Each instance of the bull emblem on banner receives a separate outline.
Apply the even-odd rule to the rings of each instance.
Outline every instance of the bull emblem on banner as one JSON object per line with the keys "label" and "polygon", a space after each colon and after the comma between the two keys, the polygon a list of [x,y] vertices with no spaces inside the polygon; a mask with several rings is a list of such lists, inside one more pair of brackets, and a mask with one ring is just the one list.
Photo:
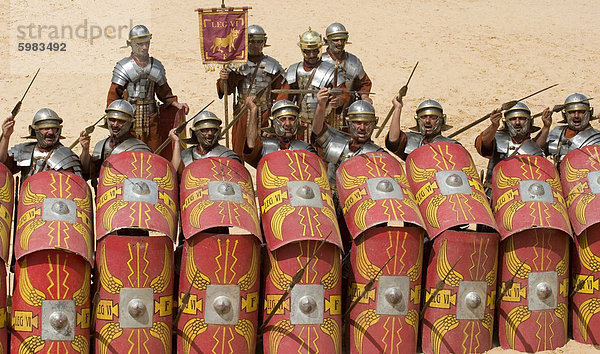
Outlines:
{"label": "bull emblem on banner", "polygon": [[225,37],[219,37],[215,38],[211,47],[211,50],[213,54],[217,51],[224,54],[222,49],[226,47],[230,53],[236,49],[234,43],[241,31],[238,29],[232,29],[229,34]]}

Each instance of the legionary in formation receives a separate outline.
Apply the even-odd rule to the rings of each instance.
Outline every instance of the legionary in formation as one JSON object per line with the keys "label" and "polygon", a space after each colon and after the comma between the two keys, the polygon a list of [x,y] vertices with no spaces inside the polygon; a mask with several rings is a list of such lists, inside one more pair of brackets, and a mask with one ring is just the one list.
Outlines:
{"label": "legionary in formation", "polygon": [[272,152],[282,150],[305,150],[316,154],[316,150],[309,144],[295,138],[304,128],[300,125],[299,118],[299,107],[289,100],[282,100],[278,101],[273,105],[270,118],[271,122],[270,127],[267,132],[275,136],[261,136],[258,132],[258,107],[254,103],[251,96],[246,100],[246,104],[250,109],[250,118],[248,124],[246,138],[246,145],[244,151],[244,160],[252,166],[256,168],[261,158]]}
{"label": "legionary in formation", "polygon": [[36,139],[36,141],[18,144],[8,150],[9,141],[14,129],[15,122],[12,116],[5,119],[2,126],[2,136],[0,140],[0,161],[8,167],[13,173],[21,172],[22,180],[38,172],[49,170],[64,171],[69,171],[81,176],[82,172],[82,166],[76,154],[60,143],[63,119],[54,111],[48,108],[44,108],[35,113],[32,123],[29,127],[29,135],[26,139]]}
{"label": "legionary in formation", "polygon": [[349,106],[347,118],[350,134],[345,133],[330,126],[325,121],[325,117],[327,102],[330,99],[328,89],[321,89],[318,94],[318,103],[312,127],[312,131],[314,143],[317,147],[323,149],[322,157],[329,165],[328,175],[332,186],[335,186],[335,174],[338,167],[342,162],[354,156],[370,152],[384,151],[384,149],[377,145],[370,139],[378,120],[375,114],[375,110],[372,104],[367,101],[361,100],[356,101]]}
{"label": "legionary in formation", "polygon": [[112,80],[107,99],[107,106],[117,99],[125,99],[135,107],[135,136],[143,141],[154,151],[162,142],[159,136],[159,118],[157,102],[155,96],[163,103],[181,109],[188,113],[189,109],[188,104],[178,102],[177,96],[173,95],[171,88],[167,82],[164,65],[159,61],[149,55],[150,40],[152,36],[147,27],[143,25],[136,25],[130,30],[127,45],[132,47],[132,52],[130,56],[122,59],[114,67]]}
{"label": "legionary in formation", "polygon": [[181,162],[186,167],[193,162],[197,160],[209,157],[224,157],[233,159],[241,163],[240,157],[232,150],[219,144],[219,140],[222,132],[221,130],[222,120],[213,113],[208,111],[203,111],[196,115],[192,121],[192,126],[190,129],[190,138],[184,142],[195,145],[189,147],[182,151],[179,136],[175,133],[175,129],[170,130],[170,136],[174,143],[175,148],[171,162],[176,169],[179,169]]}
{"label": "legionary in formation", "polygon": [[84,136],[83,133],[80,137],[80,143],[82,147],[82,152],[80,157],[84,170],[88,173],[91,178],[97,177],[102,162],[111,155],[120,153],[126,151],[139,151],[152,152],[148,146],[142,141],[133,136],[132,131],[135,121],[135,110],[133,106],[125,100],[116,100],[111,103],[105,111],[105,123],[102,127],[110,130],[110,135],[96,144],[91,156],[89,151],[90,145],[90,136]]}
{"label": "legionary in formation", "polygon": [[[220,98],[224,96],[223,85],[227,84],[227,94],[233,94],[237,91],[237,98],[234,104],[234,115],[237,115],[242,108],[246,97],[254,95],[258,108],[262,126],[268,126],[268,119],[272,102],[271,89],[279,88],[283,80],[284,69],[277,60],[263,53],[263,48],[267,47],[267,36],[263,28],[258,25],[249,25],[248,30],[248,62],[238,70],[226,68],[221,70],[217,84],[217,91]],[[245,141],[245,136],[248,118],[247,113],[243,113],[232,127],[232,148],[238,155],[242,157]]]}
{"label": "legionary in formation", "polygon": [[[542,114],[543,127],[540,133],[533,140],[530,134],[541,129],[533,125],[534,124],[531,112],[527,105],[523,102],[519,102],[504,112],[504,118],[502,119],[502,114],[496,110],[490,116],[491,124],[475,139],[475,146],[479,154],[484,157],[489,159],[484,185],[489,186],[491,182],[493,169],[499,162],[507,158],[518,155],[536,155],[543,156],[547,138],[552,119],[552,111],[547,107]],[[502,129],[498,130],[501,118],[504,124]]]}
{"label": "legionary in formation", "polygon": [[415,118],[417,125],[408,129],[414,132],[402,132],[400,128],[400,119],[403,103],[395,96],[392,101],[394,108],[389,131],[386,137],[385,144],[387,149],[397,154],[403,161],[414,150],[424,145],[436,142],[441,142],[458,143],[458,141],[443,136],[442,132],[451,128],[446,122],[446,116],[441,105],[438,101],[431,99],[427,99],[423,101],[417,106]]}
{"label": "legionary in formation", "polygon": [[[300,35],[298,44],[304,57],[303,61],[290,65],[286,72],[285,77],[286,82],[282,85],[282,91],[290,89],[311,90],[316,92],[306,92],[298,94],[292,94],[288,92],[283,92],[278,95],[277,100],[290,100],[296,103],[300,107],[299,116],[300,120],[305,124],[309,125],[309,130],[317,105],[317,96],[316,91],[322,88],[333,86],[334,78],[335,65],[322,60],[322,38],[320,34],[315,31],[310,29]],[[333,108],[337,108],[342,106],[349,100],[348,94],[342,93],[334,96],[330,103]],[[341,82],[337,86],[343,86]]]}
{"label": "legionary in formation", "polygon": [[562,111],[563,120],[558,123],[566,123],[568,124],[555,127],[549,134],[547,140],[547,153],[552,156],[557,164],[561,161],[564,155],[571,151],[587,145],[600,144],[600,132],[591,126],[590,121],[593,115],[593,109],[590,105],[588,97],[580,93],[574,93],[565,98],[564,107]]}
{"label": "legionary in formation", "polygon": [[340,76],[347,89],[359,92],[355,95],[353,94],[350,103],[358,99],[364,100],[373,103],[368,93],[371,89],[372,83],[364,69],[362,63],[358,57],[345,51],[345,45],[350,43],[348,41],[349,35],[344,25],[340,23],[332,23],[326,29],[326,42],[328,47],[322,57],[323,62],[328,62],[335,65],[337,61]]}

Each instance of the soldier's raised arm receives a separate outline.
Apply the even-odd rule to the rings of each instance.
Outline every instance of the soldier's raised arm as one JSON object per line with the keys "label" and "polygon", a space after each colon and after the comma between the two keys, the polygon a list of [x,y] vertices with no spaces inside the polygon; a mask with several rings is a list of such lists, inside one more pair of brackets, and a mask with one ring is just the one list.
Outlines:
{"label": "soldier's raised arm", "polygon": [[534,139],[538,145],[542,150],[546,150],[546,141],[548,137],[550,131],[550,127],[552,123],[552,117],[553,111],[548,107],[542,112],[542,121],[543,125],[540,131]]}
{"label": "soldier's raised arm", "polygon": [[318,103],[316,108],[312,124],[312,132],[316,137],[322,134],[325,127],[325,117],[326,113],[327,103],[329,99],[329,89],[325,88],[321,88],[317,93],[317,97]]}
{"label": "soldier's raised arm", "polygon": [[11,115],[4,120],[2,124],[2,135],[0,139],[0,162],[4,164],[6,163],[8,155],[8,148],[10,137],[14,131],[14,127],[15,123],[13,116]]}
{"label": "soldier's raised arm", "polygon": [[490,117],[490,124],[480,135],[476,137],[475,144],[476,149],[481,156],[485,157],[489,157],[493,154],[494,150],[494,143],[495,135],[499,128],[502,114],[500,109],[496,109],[491,112]]}

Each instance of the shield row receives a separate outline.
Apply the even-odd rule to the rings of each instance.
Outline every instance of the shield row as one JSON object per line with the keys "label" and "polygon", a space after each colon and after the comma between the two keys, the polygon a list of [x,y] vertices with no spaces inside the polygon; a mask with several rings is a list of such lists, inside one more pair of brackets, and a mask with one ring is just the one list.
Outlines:
{"label": "shield row", "polygon": [[[316,155],[302,151],[280,151],[264,156],[257,169],[256,197],[250,173],[239,163],[222,157],[195,161],[183,171],[179,184],[176,172],[166,160],[146,152],[128,152],[109,157],[102,166],[96,197],[95,250],[91,191],[85,182],[73,174],[49,171],[27,178],[21,188],[15,227],[15,280],[11,313],[7,313],[6,298],[0,296],[0,331],[10,329],[12,351],[120,352],[134,350],[172,352],[172,334],[177,334],[177,352],[252,352],[261,342],[264,352],[373,352],[416,351],[420,332],[424,352],[486,351],[497,327],[502,347],[528,351],[553,349],[566,343],[569,300],[572,304],[574,335],[577,340],[596,344],[599,241],[595,231],[599,216],[593,212],[600,178],[600,153],[592,146],[571,152],[562,163],[560,176],[552,164],[539,156],[518,156],[497,164],[493,179],[493,202],[491,208],[468,151],[456,144],[435,143],[416,149],[406,160],[406,174],[399,162],[386,153],[370,153],[347,160],[337,171],[337,186],[329,186],[326,167]],[[8,260],[14,189],[11,173],[2,168],[0,184],[0,230],[3,262]],[[172,252],[181,214],[182,247]],[[573,262],[569,263],[571,227],[574,231]],[[0,333],[2,352],[8,349],[8,336]],[[6,294],[6,282],[2,282],[1,294]]]}

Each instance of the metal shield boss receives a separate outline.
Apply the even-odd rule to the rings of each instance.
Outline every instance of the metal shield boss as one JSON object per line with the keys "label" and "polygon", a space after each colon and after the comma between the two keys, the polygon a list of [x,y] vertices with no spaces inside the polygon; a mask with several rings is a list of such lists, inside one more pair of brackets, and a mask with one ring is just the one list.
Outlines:
{"label": "metal shield boss", "polygon": [[421,147],[413,151],[406,159],[406,170],[409,184],[422,214],[429,237],[433,239],[442,232],[452,227],[465,224],[480,224],[495,228],[495,224],[492,213],[475,165],[466,149],[456,143],[432,143]]}
{"label": "metal shield boss", "polygon": [[[265,277],[264,316],[274,313],[263,334],[264,352],[269,353],[300,351],[340,353],[342,340],[341,255],[341,241],[325,165],[316,155],[303,151],[284,150],[271,153],[262,158],[257,169],[257,190],[269,259]],[[278,309],[274,307],[292,281],[292,277],[306,265],[304,274]]]}
{"label": "metal shield boss", "polygon": [[403,226],[404,221],[424,227],[424,223],[407,180],[406,175],[399,161],[387,153],[379,152],[357,155],[343,162],[338,169],[336,178],[338,195],[346,223],[352,237],[356,238],[359,234],[371,227],[385,223],[389,226]]}
{"label": "metal shield boss", "polygon": [[[13,176],[6,166],[0,163],[0,248],[0,279],[6,279],[6,262],[8,259],[9,246],[11,238],[11,230],[14,202],[14,181]],[[8,340],[7,329],[8,325],[7,302],[7,286],[6,281],[0,281],[0,353],[6,352],[8,347]]]}
{"label": "metal shield boss", "polygon": [[138,229],[161,233],[173,239],[177,230],[177,210],[178,200],[176,171],[168,161],[161,157],[151,153],[136,151],[127,151],[109,157],[104,162],[100,171],[97,191],[96,206],[96,238],[100,239],[110,233],[116,232],[120,229]]}
{"label": "metal shield boss", "polygon": [[[429,353],[483,352],[491,349],[494,326],[494,313],[495,303],[498,245],[498,233],[490,233],[446,230],[432,241],[432,248],[428,258],[425,285],[425,304],[433,296],[424,312],[422,323],[422,343],[423,351]],[[441,282],[443,287],[436,293],[436,285]]]}
{"label": "metal shield boss", "polygon": [[[184,169],[180,188],[182,219],[182,227],[185,237],[179,286],[179,305],[183,306],[182,301],[189,290],[189,296],[177,326],[181,334],[178,338],[178,352],[185,353],[206,352],[223,346],[235,352],[254,352],[256,345],[259,303],[260,269],[260,244],[262,240],[259,227],[252,180],[247,170],[237,161],[220,157],[197,160]],[[219,234],[218,227],[230,227],[229,234]]]}
{"label": "metal shield boss", "polygon": [[563,157],[561,164],[561,180],[567,205],[568,213],[575,236],[575,249],[571,263],[572,288],[574,292],[571,299],[572,305],[571,310],[573,321],[573,338],[579,342],[600,345],[600,316],[596,316],[600,303],[598,299],[600,288],[600,216],[598,212],[600,205],[600,198],[596,198],[600,190],[600,169],[597,164],[600,159],[600,145],[588,145],[572,151]]}
{"label": "metal shield boss", "polygon": [[[571,229],[558,173],[551,162],[540,156],[521,155],[501,162],[494,169],[492,181],[493,205],[496,219],[502,240],[501,245],[500,276],[499,295],[504,294],[498,301],[499,335],[501,347],[531,352],[545,350],[552,350],[564,345],[567,339],[569,281],[568,277],[569,263],[569,237]],[[508,289],[506,284],[513,280],[512,286]]]}
{"label": "metal shield boss", "polygon": [[15,242],[15,280],[13,296],[11,348],[20,352],[32,352],[51,349],[57,345],[60,351],[72,353],[89,353],[91,313],[90,299],[91,273],[93,263],[92,206],[91,192],[85,181],[73,173],[54,171],[46,171],[35,174],[24,181],[21,188],[19,203]]}
{"label": "metal shield boss", "polygon": [[116,352],[120,353],[144,351],[171,353],[173,306],[173,245],[171,240],[164,236],[149,237],[108,235],[97,242],[96,271],[97,287],[95,297],[95,313],[96,351],[100,353]]}

